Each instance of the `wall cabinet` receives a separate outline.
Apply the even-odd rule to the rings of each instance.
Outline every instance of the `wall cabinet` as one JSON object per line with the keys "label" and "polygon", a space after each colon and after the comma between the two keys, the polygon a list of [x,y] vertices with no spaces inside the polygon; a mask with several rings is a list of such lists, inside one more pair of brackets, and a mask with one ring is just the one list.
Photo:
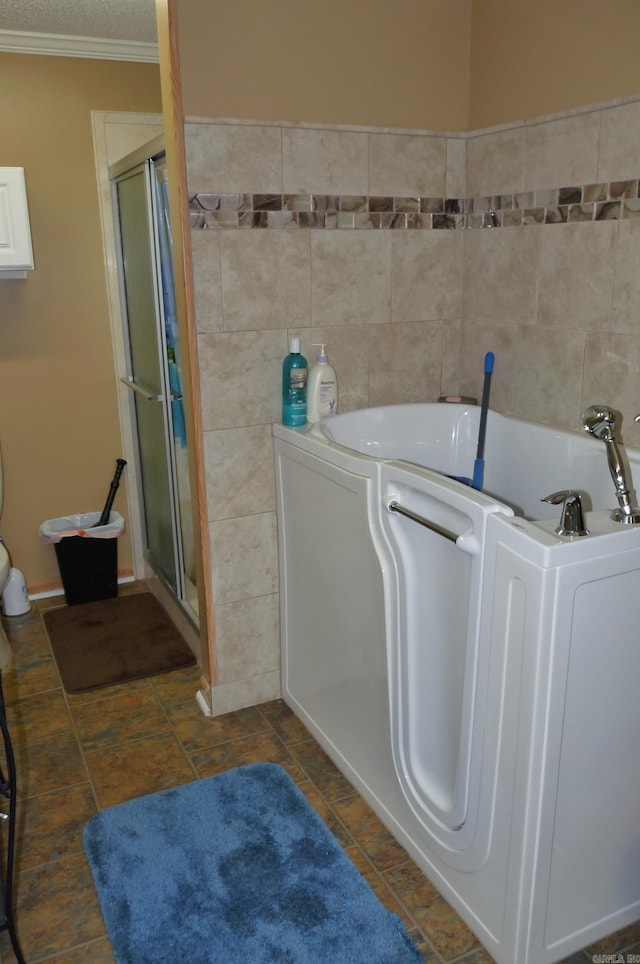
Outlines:
{"label": "wall cabinet", "polygon": [[25,180],[23,167],[0,167],[0,281],[4,278],[25,278],[27,270],[34,267]]}

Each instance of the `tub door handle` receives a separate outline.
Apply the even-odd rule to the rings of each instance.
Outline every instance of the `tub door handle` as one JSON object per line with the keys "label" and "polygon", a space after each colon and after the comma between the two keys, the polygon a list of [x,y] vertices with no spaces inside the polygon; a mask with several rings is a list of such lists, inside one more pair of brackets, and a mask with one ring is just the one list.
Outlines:
{"label": "tub door handle", "polygon": [[388,504],[388,509],[393,512],[396,512],[406,517],[454,543],[456,543],[460,536],[448,529],[439,525],[408,509],[402,506],[397,501],[393,501]]}

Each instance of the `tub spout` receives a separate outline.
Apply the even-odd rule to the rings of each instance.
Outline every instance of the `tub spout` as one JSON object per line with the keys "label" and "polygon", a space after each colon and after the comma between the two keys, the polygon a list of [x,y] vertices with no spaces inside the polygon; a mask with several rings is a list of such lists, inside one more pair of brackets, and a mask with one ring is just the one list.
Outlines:
{"label": "tub spout", "polygon": [[598,404],[589,406],[584,412],[583,421],[585,431],[600,440],[605,442],[605,446],[610,473],[613,481],[619,507],[611,512],[611,517],[614,521],[624,524],[635,524],[640,523],[640,509],[631,502],[629,485],[626,478],[626,472],[617,443],[615,435],[617,423],[617,413],[603,405]]}
{"label": "tub spout", "polygon": [[558,535],[571,538],[589,535],[584,523],[582,503],[580,494],[573,490],[563,490],[551,494],[541,500],[554,505],[563,503],[563,507],[561,520],[555,531]]}

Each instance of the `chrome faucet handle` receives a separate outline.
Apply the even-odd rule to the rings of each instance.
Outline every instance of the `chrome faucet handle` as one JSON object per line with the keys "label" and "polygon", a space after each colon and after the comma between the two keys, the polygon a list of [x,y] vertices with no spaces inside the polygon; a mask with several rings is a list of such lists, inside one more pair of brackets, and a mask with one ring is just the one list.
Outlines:
{"label": "chrome faucet handle", "polygon": [[561,490],[544,497],[541,501],[556,505],[563,503],[561,521],[554,531],[561,536],[571,538],[589,535],[589,531],[585,528],[581,496],[575,490]]}

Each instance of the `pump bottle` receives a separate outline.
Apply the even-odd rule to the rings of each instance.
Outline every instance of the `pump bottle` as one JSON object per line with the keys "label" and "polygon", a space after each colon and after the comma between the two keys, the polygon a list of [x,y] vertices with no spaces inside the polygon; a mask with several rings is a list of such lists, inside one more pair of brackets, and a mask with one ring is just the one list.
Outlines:
{"label": "pump bottle", "polygon": [[325,344],[313,345],[321,349],[316,362],[310,369],[307,392],[307,419],[310,423],[314,423],[325,417],[336,415],[338,408],[338,389],[337,376],[327,357]]}

